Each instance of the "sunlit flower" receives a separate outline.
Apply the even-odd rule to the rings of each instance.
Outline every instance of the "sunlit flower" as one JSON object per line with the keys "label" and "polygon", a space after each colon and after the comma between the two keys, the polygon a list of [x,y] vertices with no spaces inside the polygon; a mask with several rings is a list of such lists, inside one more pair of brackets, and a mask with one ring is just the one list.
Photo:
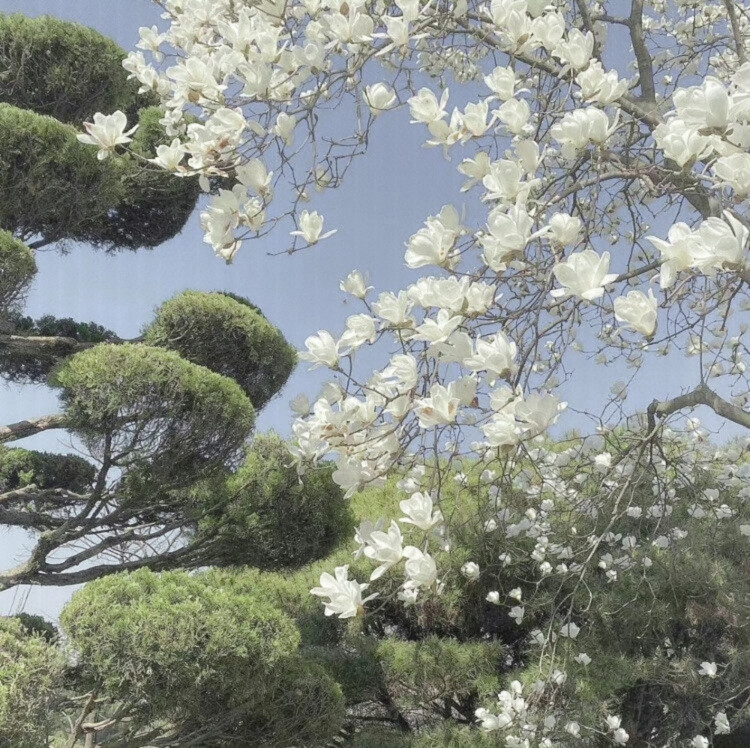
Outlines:
{"label": "sunlit flower", "polygon": [[138,128],[138,124],[126,132],[127,122],[127,117],[122,111],[118,110],[109,116],[99,113],[94,114],[94,123],[84,122],[84,126],[87,132],[86,134],[78,134],[77,139],[80,143],[95,145],[100,147],[96,157],[100,160],[106,159],[114,151],[117,146],[131,142],[131,136]]}

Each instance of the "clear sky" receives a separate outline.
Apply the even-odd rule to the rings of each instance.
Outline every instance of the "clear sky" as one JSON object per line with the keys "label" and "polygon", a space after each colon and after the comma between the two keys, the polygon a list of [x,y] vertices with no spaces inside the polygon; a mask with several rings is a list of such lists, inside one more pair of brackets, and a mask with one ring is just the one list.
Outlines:
{"label": "clear sky", "polygon": [[[53,249],[38,253],[39,270],[25,312],[34,317],[49,314],[102,324],[122,337],[137,336],[157,305],[184,289],[229,290],[251,299],[299,350],[307,336],[323,328],[340,334],[347,314],[363,310],[346,306],[338,282],[356,267],[369,271],[376,290],[398,290],[419,275],[403,267],[404,241],[421,226],[426,216],[437,213],[445,202],[456,202],[463,179],[437,149],[423,149],[424,128],[409,126],[406,108],[377,119],[367,155],[352,166],[342,189],[316,196],[311,207],[326,216],[326,229],[337,228],[339,232],[317,246],[290,256],[268,256],[288,248],[288,237],[282,232],[256,242],[247,242],[230,267],[216,257],[203,241],[196,209],[181,235],[154,250],[106,255],[82,244],[63,257]],[[148,0],[0,0],[0,12],[21,12],[32,17],[44,13],[87,25],[116,40],[126,51],[135,47],[139,26],[164,25],[159,8]],[[11,387],[0,383],[0,410],[3,424],[58,411],[55,395],[44,387]],[[287,402],[300,391],[314,397],[323,378],[300,365],[279,397],[268,405],[257,422],[259,431],[273,429],[288,436],[291,423]],[[16,611],[22,603],[27,611],[55,616],[71,589],[39,588],[0,593],[0,613]],[[7,568],[24,558],[31,541],[22,534],[0,531],[0,568]],[[583,404],[600,402],[614,376],[583,376],[576,378],[575,387],[586,393]],[[17,443],[53,451],[66,451],[72,444],[65,432],[51,432]],[[674,394],[684,371],[660,369],[654,375],[670,379],[665,394]]]}

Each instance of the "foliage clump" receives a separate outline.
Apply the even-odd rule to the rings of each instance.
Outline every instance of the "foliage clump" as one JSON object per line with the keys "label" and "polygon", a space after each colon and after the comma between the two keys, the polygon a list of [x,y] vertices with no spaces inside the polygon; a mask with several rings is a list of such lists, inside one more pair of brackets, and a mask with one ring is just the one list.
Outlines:
{"label": "foliage clump", "polygon": [[193,576],[180,572],[156,574],[143,570],[92,582],[74,596],[61,615],[61,625],[79,655],[81,683],[96,689],[113,702],[124,701],[130,705],[130,716],[142,729],[159,725],[178,743],[188,737],[202,736],[205,745],[257,745],[284,746],[301,736],[312,741],[326,740],[337,731],[344,713],[340,689],[318,666],[296,654],[300,636],[292,620],[260,596],[206,583],[201,575]]}
{"label": "foliage clump", "polygon": [[123,469],[141,470],[153,480],[164,485],[183,485],[225,466],[240,456],[243,443],[254,425],[254,411],[250,402],[234,381],[184,360],[175,352],[138,344],[102,344],[68,358],[54,376],[54,382],[60,389],[68,427],[82,438],[90,450]]}
{"label": "foliage clump", "polygon": [[238,382],[259,411],[285,383],[296,363],[296,354],[278,329],[271,325],[255,306],[238,301],[227,294],[186,291],[166,302],[158,309],[154,320],[144,332],[144,341],[150,345],[165,347],[177,351],[183,358],[211,369]]}
{"label": "foliage clump", "polygon": [[156,101],[155,95],[138,96],[138,82],[128,79],[122,64],[126,54],[115,42],[90,28],[46,15],[30,18],[20,14],[2,15],[0,20],[0,96],[1,102],[49,116],[66,123],[78,125],[98,112],[123,111],[131,118],[138,109]]}
{"label": "foliage clump", "polygon": [[[223,491],[226,497],[215,512],[208,512],[199,525],[198,533],[211,536],[211,549],[208,553],[212,563],[220,565],[247,565],[267,570],[299,567],[324,557],[353,531],[353,520],[341,489],[333,480],[331,466],[321,466],[300,477],[292,464],[292,457],[285,443],[277,436],[270,434],[255,437],[249,447],[244,463],[226,482]],[[216,496],[212,494],[206,499],[216,505]]]}
{"label": "foliage clump", "polygon": [[63,654],[43,636],[29,631],[22,622],[14,618],[0,618],[0,745],[16,748],[37,748],[47,744],[47,736],[52,728],[56,698],[62,683],[65,661]]}
{"label": "foliage clump", "polygon": [[[29,248],[7,231],[0,230],[0,315],[4,317],[10,312],[14,311],[15,307],[22,299],[37,271],[37,267],[33,254]],[[0,317],[0,321],[5,327],[5,320]]]}

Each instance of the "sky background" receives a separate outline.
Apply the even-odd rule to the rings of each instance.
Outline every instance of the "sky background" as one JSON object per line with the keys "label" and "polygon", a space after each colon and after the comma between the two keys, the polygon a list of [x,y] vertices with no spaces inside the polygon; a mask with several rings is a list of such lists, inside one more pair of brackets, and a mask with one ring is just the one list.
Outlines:
{"label": "sky background", "polygon": [[[51,249],[37,254],[39,270],[24,313],[36,318],[44,314],[96,322],[126,338],[138,335],[159,304],[186,289],[233,291],[255,302],[298,350],[304,347],[304,338],[324,328],[340,334],[347,314],[363,311],[339,292],[339,281],[356,267],[368,271],[376,292],[400,289],[420,275],[403,267],[404,241],[448,201],[460,206],[458,189],[465,179],[455,171],[459,158],[447,163],[439,149],[422,149],[425,129],[409,125],[407,108],[377,119],[371,139],[369,153],[351,166],[342,189],[315,196],[311,207],[326,216],[326,229],[337,228],[337,233],[317,246],[291,255],[269,256],[291,245],[283,230],[261,240],[246,242],[231,267],[215,257],[209,245],[203,244],[197,209],[179,236],[154,250],[106,255],[82,244],[64,256]],[[0,12],[21,12],[31,17],[44,13],[88,25],[118,42],[126,51],[135,48],[139,26],[164,25],[158,6],[147,0],[0,0]],[[0,384],[0,412],[4,424],[59,411],[54,393],[44,387],[19,387]],[[288,437],[291,423],[288,401],[302,391],[314,397],[324,377],[319,373],[310,374],[302,363],[279,396],[266,407],[258,419],[258,431],[273,429]],[[34,588],[0,592],[0,615],[22,609],[54,618],[72,589]],[[0,529],[0,568],[7,568],[24,559],[32,541],[22,533]],[[615,376],[602,377],[593,370],[576,377],[574,387],[592,404],[601,402]],[[52,451],[69,451],[73,444],[65,432],[48,432],[15,444]],[[687,372],[663,367],[654,375],[665,380],[665,394],[675,394]]]}

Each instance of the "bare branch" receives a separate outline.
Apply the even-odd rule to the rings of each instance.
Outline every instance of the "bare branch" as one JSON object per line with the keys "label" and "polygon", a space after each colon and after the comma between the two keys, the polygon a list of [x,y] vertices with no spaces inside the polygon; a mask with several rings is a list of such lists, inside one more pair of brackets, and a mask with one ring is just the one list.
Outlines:
{"label": "bare branch", "polygon": [[650,424],[655,424],[655,417],[663,418],[685,408],[692,408],[702,405],[709,407],[719,416],[750,429],[750,412],[745,411],[723,399],[702,382],[695,390],[666,401],[654,400],[647,409]]}
{"label": "bare branch", "polygon": [[26,420],[5,426],[0,426],[0,443],[10,442],[25,438],[42,432],[46,430],[66,428],[66,417],[62,414],[54,414],[52,415],[44,416],[34,419]]}

